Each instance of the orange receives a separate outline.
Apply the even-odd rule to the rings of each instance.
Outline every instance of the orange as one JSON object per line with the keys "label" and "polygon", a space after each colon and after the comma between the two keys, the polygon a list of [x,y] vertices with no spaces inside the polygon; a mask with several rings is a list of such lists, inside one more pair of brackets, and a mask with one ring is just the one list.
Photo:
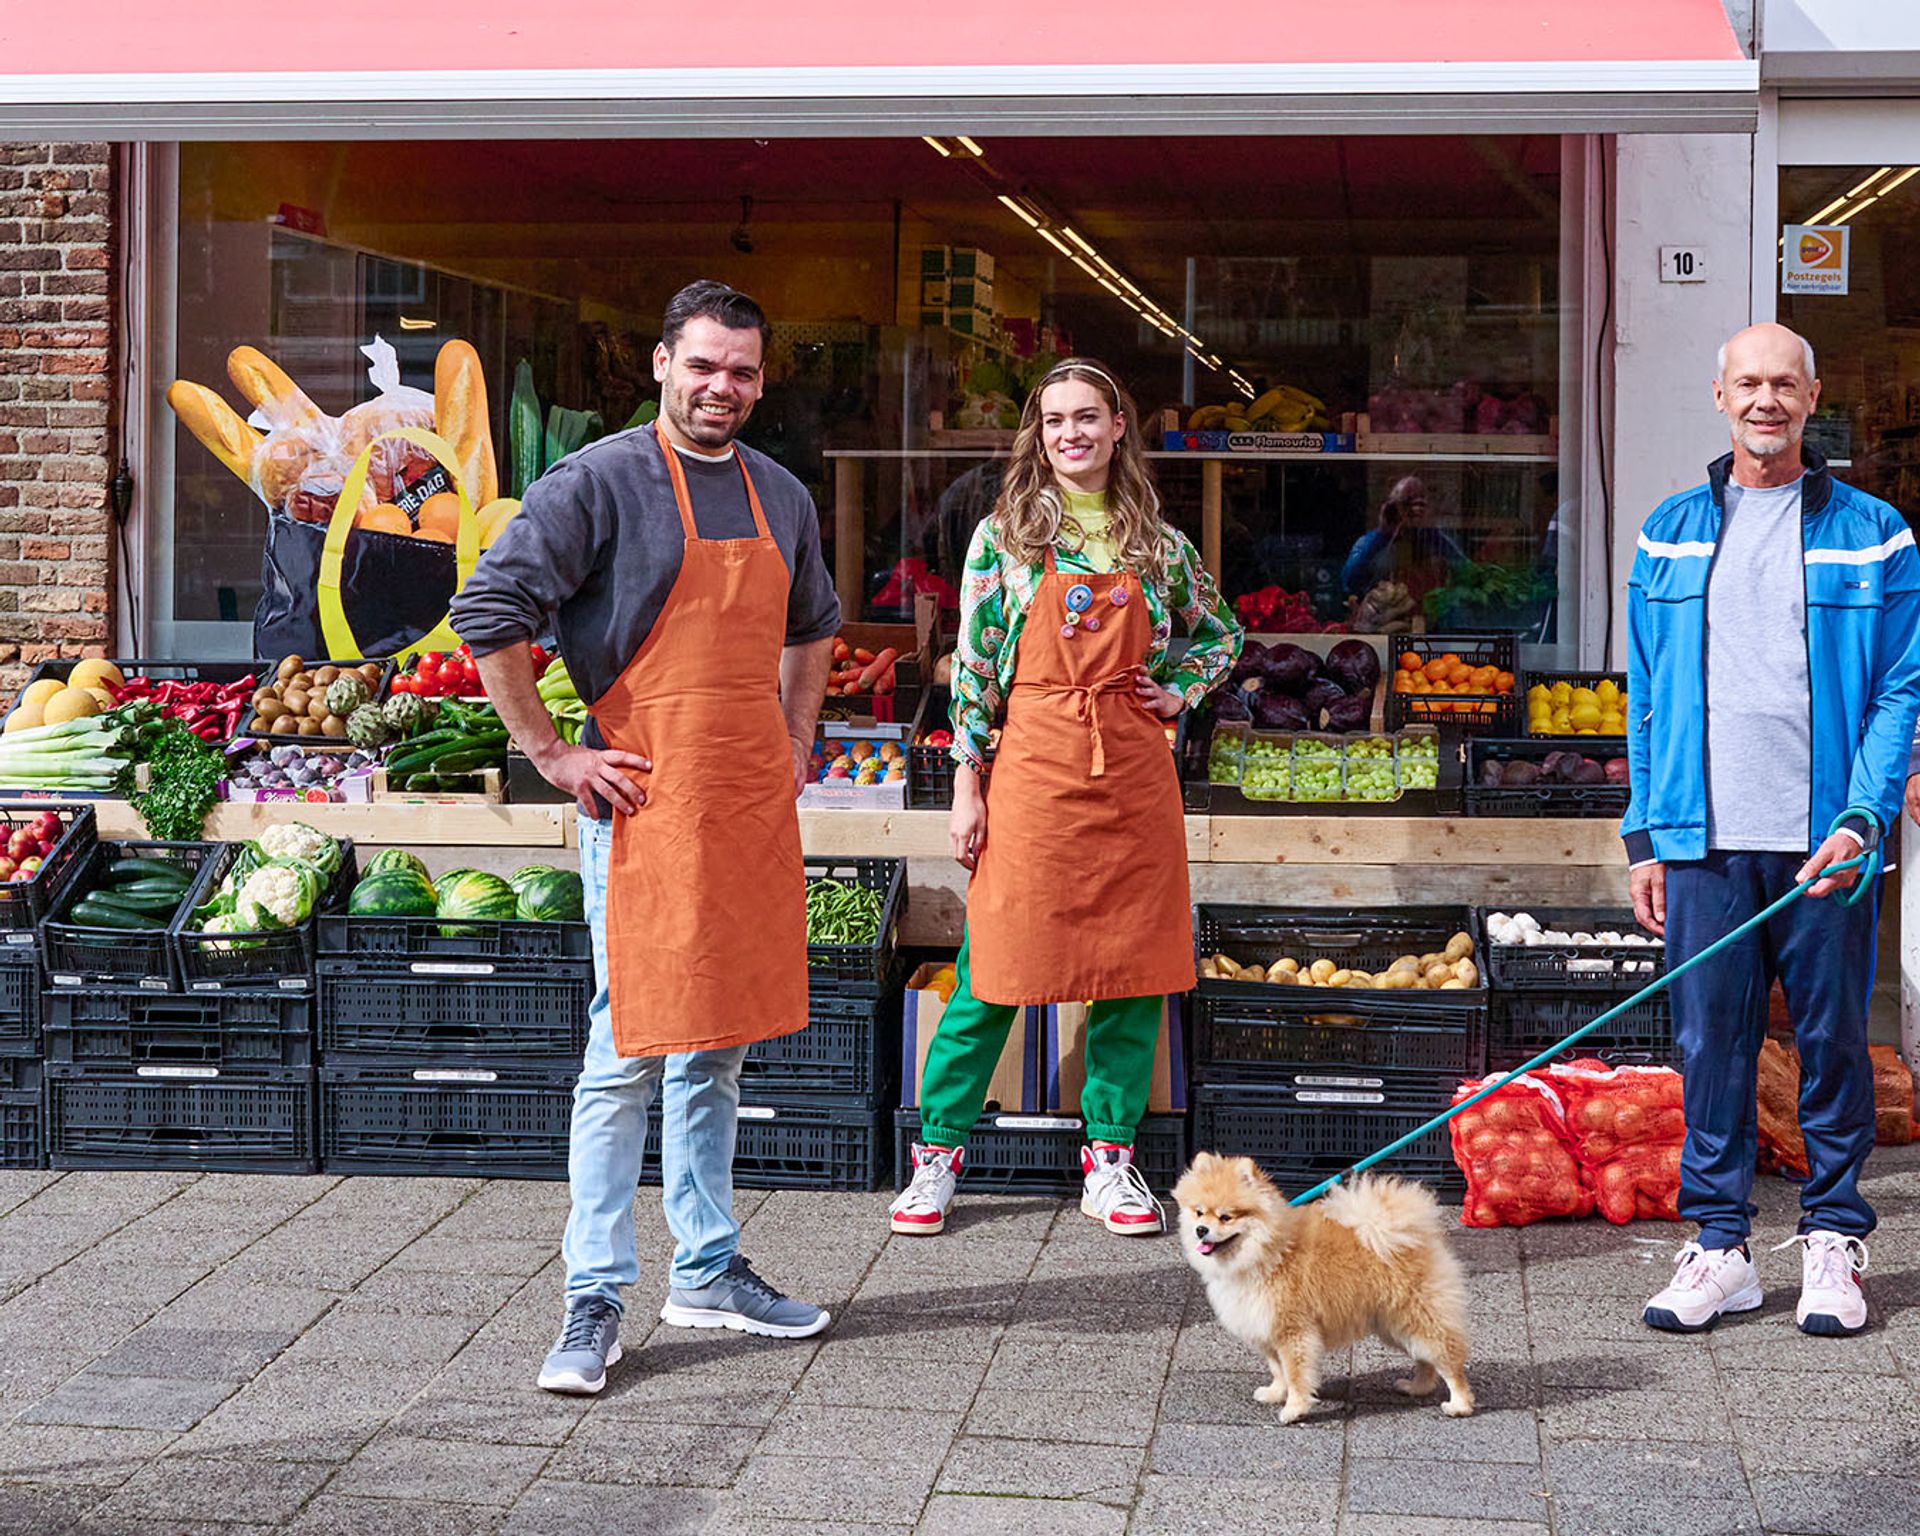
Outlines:
{"label": "orange", "polygon": [[355,514],[354,523],[355,528],[368,529],[399,535],[410,535],[413,531],[413,526],[406,513],[395,505],[384,503],[368,508],[364,508]]}
{"label": "orange", "polygon": [[1425,663],[1421,670],[1429,680],[1436,680],[1444,676],[1451,664],[1446,657],[1432,659]]}
{"label": "orange", "polygon": [[429,497],[417,510],[417,524],[420,530],[435,529],[445,533],[449,542],[457,537],[459,522],[459,501],[456,494],[449,492],[442,492]]}
{"label": "orange", "polygon": [[419,539],[451,545],[455,543],[455,536],[438,528],[430,527],[421,527],[416,532],[414,536]]}
{"label": "orange", "polygon": [[1399,669],[1409,672],[1417,671],[1423,666],[1422,659],[1417,653],[1410,651],[1401,654],[1398,664]]}
{"label": "orange", "polygon": [[1501,693],[1511,692],[1514,686],[1515,679],[1512,673],[1505,671],[1501,671],[1496,674],[1494,683],[1495,691]]}

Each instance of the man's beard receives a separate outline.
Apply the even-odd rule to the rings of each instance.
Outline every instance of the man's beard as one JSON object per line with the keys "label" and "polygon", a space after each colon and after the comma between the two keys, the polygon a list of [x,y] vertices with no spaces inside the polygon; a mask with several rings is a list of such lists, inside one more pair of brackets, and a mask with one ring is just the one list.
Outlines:
{"label": "man's beard", "polygon": [[736,405],[729,416],[723,420],[704,416],[695,408],[692,397],[663,388],[663,408],[684,437],[699,446],[717,451],[730,445],[743,426],[747,413],[745,409]]}
{"label": "man's beard", "polygon": [[1743,425],[1739,434],[1740,445],[1752,456],[1762,458],[1777,456],[1789,450],[1798,450],[1804,431],[1789,430],[1788,434],[1774,437],[1757,437],[1749,432]]}

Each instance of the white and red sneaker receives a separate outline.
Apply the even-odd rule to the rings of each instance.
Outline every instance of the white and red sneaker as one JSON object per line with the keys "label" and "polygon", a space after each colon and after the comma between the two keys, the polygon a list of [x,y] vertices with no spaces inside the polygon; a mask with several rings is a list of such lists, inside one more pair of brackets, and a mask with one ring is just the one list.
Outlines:
{"label": "white and red sneaker", "polygon": [[890,1207],[891,1231],[906,1235],[935,1235],[943,1230],[947,1213],[953,1200],[964,1157],[964,1148],[948,1149],[915,1143],[912,1148],[913,1178]]}
{"label": "white and red sneaker", "polygon": [[1861,1238],[1824,1229],[1800,1234],[1777,1246],[1775,1251],[1798,1245],[1802,1246],[1803,1280],[1797,1311],[1797,1324],[1804,1333],[1821,1336],[1848,1336],[1861,1332],[1867,1324],[1867,1305],[1857,1275],[1868,1268],[1868,1251]]}
{"label": "white and red sneaker", "polygon": [[1708,1330],[1725,1313],[1749,1311],[1761,1307],[1763,1296],[1758,1274],[1749,1253],[1740,1248],[1705,1250],[1697,1241],[1686,1243],[1677,1255],[1674,1280],[1647,1302],[1642,1318],[1649,1327],[1664,1331],[1690,1333]]}
{"label": "white and red sneaker", "polygon": [[1085,1215],[1101,1221],[1110,1232],[1132,1236],[1158,1235],[1166,1229],[1163,1210],[1132,1160],[1132,1148],[1094,1144],[1081,1149],[1084,1184],[1081,1210]]}

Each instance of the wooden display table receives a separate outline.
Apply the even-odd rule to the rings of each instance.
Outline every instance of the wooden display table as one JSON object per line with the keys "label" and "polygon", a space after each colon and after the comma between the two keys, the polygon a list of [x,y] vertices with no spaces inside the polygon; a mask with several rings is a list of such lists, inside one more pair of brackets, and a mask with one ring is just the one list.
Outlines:
{"label": "wooden display table", "polygon": [[[1596,819],[1401,818],[1329,814],[1324,816],[1186,817],[1186,839],[1194,900],[1306,906],[1383,906],[1432,903],[1540,905],[1623,904],[1627,898],[1626,861],[1613,821]],[[207,819],[207,838],[242,841],[275,822],[302,820],[366,847],[401,846],[421,851],[435,870],[456,863],[505,873],[529,861],[570,861],[576,842],[572,805],[340,804],[223,804]],[[949,854],[946,811],[801,810],[802,845],[809,856],[904,856],[911,893],[903,940],[914,945],[952,944],[959,939],[967,875]],[[146,836],[137,814],[125,801],[97,801],[101,836],[122,839]]]}

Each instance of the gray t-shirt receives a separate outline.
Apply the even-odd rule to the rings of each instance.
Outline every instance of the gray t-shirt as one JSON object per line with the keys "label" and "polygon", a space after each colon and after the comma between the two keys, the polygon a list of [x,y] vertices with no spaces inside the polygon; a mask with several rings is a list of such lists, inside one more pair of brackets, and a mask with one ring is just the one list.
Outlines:
{"label": "gray t-shirt", "polygon": [[[647,638],[680,572],[684,537],[673,489],[651,425],[603,438],[560,461],[527,490],[522,509],[482,559],[451,607],[454,628],[479,656],[535,638],[551,621],[578,693],[591,704],[613,683]],[[785,643],[802,644],[835,635],[841,621],[838,601],[821,553],[819,515],[804,485],[764,454],[735,445],[751,475],[772,535],[791,573]],[[682,454],[696,529],[707,539],[748,538],[755,532],[739,465],[732,456],[713,462]]]}
{"label": "gray t-shirt", "polygon": [[1761,490],[1727,483],[1720,538],[1709,576],[1706,610],[1708,845],[1711,849],[1806,853],[1808,847],[1811,782],[1811,702],[1807,652],[1801,482]]}

